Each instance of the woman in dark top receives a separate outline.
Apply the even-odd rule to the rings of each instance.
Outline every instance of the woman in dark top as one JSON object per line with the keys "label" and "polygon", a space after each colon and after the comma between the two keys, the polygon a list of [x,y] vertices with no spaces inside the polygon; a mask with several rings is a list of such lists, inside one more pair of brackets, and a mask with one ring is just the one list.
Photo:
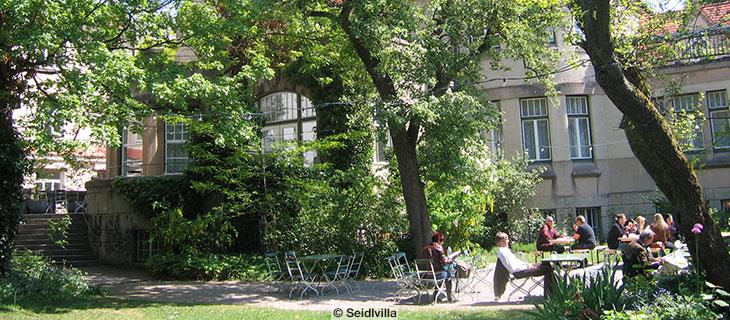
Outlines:
{"label": "woman in dark top", "polygon": [[620,243],[619,239],[625,235],[624,224],[626,222],[626,218],[623,213],[619,213],[616,217],[615,223],[611,227],[608,233],[607,239],[608,249],[618,249]]}
{"label": "woman in dark top", "polygon": [[[443,244],[445,240],[445,236],[439,232],[435,232],[432,236],[432,242],[424,247],[423,252],[424,259],[431,259],[434,270],[438,279],[446,278],[446,282],[447,298],[450,303],[452,300],[452,292],[451,273],[445,270],[446,265],[454,262],[444,254]],[[434,300],[437,296],[438,288],[434,293]]]}

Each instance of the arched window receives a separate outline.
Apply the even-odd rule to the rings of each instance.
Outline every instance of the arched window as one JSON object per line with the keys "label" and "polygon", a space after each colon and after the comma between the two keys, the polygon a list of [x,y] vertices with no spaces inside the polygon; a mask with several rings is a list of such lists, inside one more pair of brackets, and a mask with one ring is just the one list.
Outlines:
{"label": "arched window", "polygon": [[[262,97],[258,102],[259,110],[264,114],[265,124],[262,130],[263,136],[263,146],[265,151],[271,151],[277,142],[286,141],[311,141],[316,139],[316,111],[311,101],[308,97],[292,92],[277,92]],[[316,153],[312,151],[305,153],[305,163],[309,164],[313,163]]]}

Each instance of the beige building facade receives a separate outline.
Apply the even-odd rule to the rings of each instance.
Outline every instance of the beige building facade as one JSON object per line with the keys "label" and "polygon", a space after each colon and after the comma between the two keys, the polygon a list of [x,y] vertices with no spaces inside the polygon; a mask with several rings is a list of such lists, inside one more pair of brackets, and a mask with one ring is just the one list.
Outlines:
{"label": "beige building facade", "polygon": [[[583,214],[596,231],[599,238],[604,238],[617,213],[625,213],[630,217],[641,215],[650,218],[657,210],[651,200],[660,195],[654,182],[632,153],[623,131],[619,126],[622,116],[597,83],[587,55],[578,48],[562,44],[562,35],[557,32],[555,48],[566,56],[575,55],[572,63],[579,66],[555,74],[558,97],[547,97],[543,88],[518,79],[526,74],[522,62],[512,62],[510,72],[491,72],[488,61],[484,63],[486,80],[484,87],[490,99],[498,102],[503,113],[503,125],[489,135],[493,145],[501,148],[506,157],[519,156],[524,152],[534,167],[545,167],[544,180],[538,185],[535,197],[527,205],[557,216],[558,226],[571,226],[577,215]],[[692,141],[693,149],[686,154],[697,161],[699,178],[710,207],[730,213],[730,122],[728,108],[728,91],[730,87],[730,29],[725,20],[715,23],[705,11],[716,7],[707,7],[698,17],[698,29],[715,30],[708,35],[683,38],[678,42],[687,46],[679,52],[677,59],[658,71],[665,77],[679,84],[679,95],[667,93],[665,80],[654,80],[655,97],[668,113],[692,110],[699,107],[706,119],[696,125],[697,137]],[[713,16],[726,16],[730,9],[730,3],[719,5],[726,13]],[[699,59],[698,56],[710,54],[710,59]]]}

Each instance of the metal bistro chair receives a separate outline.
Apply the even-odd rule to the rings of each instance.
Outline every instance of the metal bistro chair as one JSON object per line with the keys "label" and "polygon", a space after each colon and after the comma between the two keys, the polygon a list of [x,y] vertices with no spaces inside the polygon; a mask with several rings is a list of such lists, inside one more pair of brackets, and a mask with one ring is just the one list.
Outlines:
{"label": "metal bistro chair", "polygon": [[402,270],[402,272],[405,275],[415,276],[407,259],[405,252],[397,252],[394,256],[396,260],[396,261]]}
{"label": "metal bistro chair", "polygon": [[[509,274],[509,282],[514,288],[508,296],[507,300],[510,301],[512,296],[516,293],[521,293],[527,296],[531,296],[533,290],[539,287],[543,287],[543,277],[535,278],[537,277],[526,277],[518,278],[513,274],[508,271],[500,259],[498,259],[495,268],[495,272],[497,272],[497,269],[504,269],[504,273],[505,272]],[[497,299],[501,299],[501,295],[496,297]]]}
{"label": "metal bistro chair", "polygon": [[[359,276],[360,271],[362,264],[364,253],[362,252],[356,252],[353,257],[353,262],[352,262],[346,277],[342,280],[350,286],[351,292],[355,292],[362,290],[360,286],[355,279]],[[358,290],[352,290],[352,285],[356,286]]]}
{"label": "metal bistro chair", "polygon": [[297,290],[301,290],[300,299],[303,299],[304,294],[309,290],[312,290],[318,297],[320,293],[316,288],[316,274],[305,272],[302,270],[301,265],[293,251],[289,251],[285,253],[285,263],[290,277],[294,284],[289,294],[289,299],[291,299],[293,292]]}
{"label": "metal bistro chair", "polygon": [[86,191],[65,191],[65,205],[66,209],[69,214],[83,214],[87,213],[86,196]]}
{"label": "metal bistro chair", "polygon": [[325,283],[323,286],[321,291],[324,292],[324,288],[330,287],[334,288],[339,297],[339,291],[337,287],[338,284],[342,285],[346,290],[349,294],[353,291],[346,281],[345,281],[349,272],[354,261],[355,256],[343,256],[339,258],[337,266],[335,270],[324,273],[324,277]]}
{"label": "metal bistro chair", "polygon": [[481,261],[484,257],[481,255],[477,255],[468,260],[467,261],[471,267],[468,271],[465,277],[458,277],[457,285],[454,291],[459,295],[464,294],[469,295],[472,301],[474,300],[477,295],[481,293],[480,287],[488,288],[492,286],[492,281],[490,280],[490,276],[495,268],[495,264],[488,264],[484,267],[478,267],[485,263]]}
{"label": "metal bistro chair", "polygon": [[[434,302],[438,302],[438,296],[443,295],[448,298],[448,295],[446,287],[446,277],[437,277],[431,259],[416,259],[414,262],[417,276],[420,287],[424,289],[427,293],[430,287],[434,287],[436,291],[432,300]],[[418,304],[420,304],[422,294],[419,293]]]}
{"label": "metal bistro chair", "polygon": [[264,256],[268,271],[268,275],[271,282],[269,285],[271,287],[276,287],[277,289],[276,293],[281,291],[281,281],[287,278],[287,274],[283,271],[278,257],[278,253],[274,251],[269,251],[264,254]]}
{"label": "metal bistro chair", "polygon": [[414,295],[413,293],[418,294],[420,297],[421,292],[418,284],[418,280],[414,273],[410,272],[410,267],[406,265],[406,266],[400,264],[400,253],[396,253],[396,254],[387,258],[390,267],[394,278],[400,289],[395,293],[393,298],[395,301],[399,301],[403,299],[408,298]]}

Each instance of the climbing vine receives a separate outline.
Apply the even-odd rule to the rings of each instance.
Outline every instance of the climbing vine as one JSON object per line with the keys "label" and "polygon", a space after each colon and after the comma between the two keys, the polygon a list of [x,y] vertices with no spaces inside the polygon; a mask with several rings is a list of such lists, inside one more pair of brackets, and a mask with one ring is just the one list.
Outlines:
{"label": "climbing vine", "polygon": [[18,134],[12,126],[12,122],[7,114],[2,114],[0,121],[0,169],[0,211],[0,274],[4,275],[9,271],[14,239],[17,232],[17,227],[23,217],[20,206],[22,202],[23,196],[21,187],[23,182],[23,177],[29,168],[28,161],[25,155],[21,142],[18,138]]}

